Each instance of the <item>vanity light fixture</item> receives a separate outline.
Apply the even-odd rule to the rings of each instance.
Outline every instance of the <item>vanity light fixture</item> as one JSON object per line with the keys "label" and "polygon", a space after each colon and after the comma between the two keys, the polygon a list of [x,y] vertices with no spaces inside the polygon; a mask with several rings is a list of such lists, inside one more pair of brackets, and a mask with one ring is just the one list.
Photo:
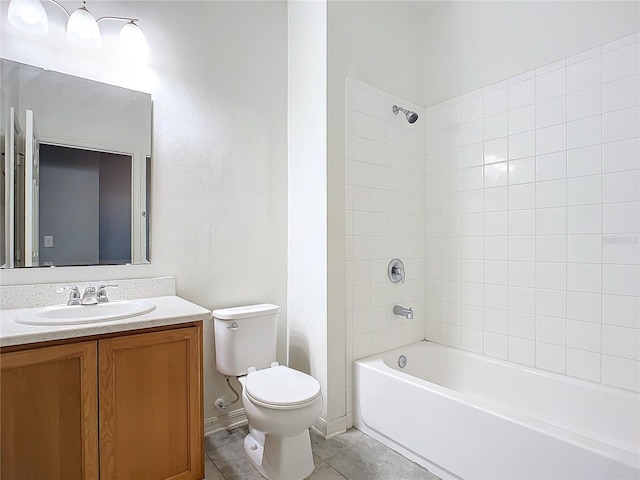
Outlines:
{"label": "vanity light fixture", "polygon": [[[60,3],[55,0],[47,0],[60,8],[68,17],[66,29],[68,39],[78,45],[95,48],[101,45],[101,37],[98,25],[101,21],[112,20],[126,22],[120,34],[120,46],[126,53],[145,54],[147,46],[144,35],[137,24],[138,18],[107,16],[100,17],[96,20],[86,7],[86,0],[82,6],[71,13]],[[48,18],[40,0],[11,0],[8,9],[8,18],[11,24],[17,28],[27,32],[42,35],[48,32]]]}

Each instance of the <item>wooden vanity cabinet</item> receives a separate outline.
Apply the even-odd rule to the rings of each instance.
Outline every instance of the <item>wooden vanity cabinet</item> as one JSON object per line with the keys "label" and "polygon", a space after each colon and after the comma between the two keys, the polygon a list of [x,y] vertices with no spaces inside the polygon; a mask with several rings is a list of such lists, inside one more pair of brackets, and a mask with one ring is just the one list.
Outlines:
{"label": "wooden vanity cabinet", "polygon": [[101,337],[94,340],[9,352],[0,354],[1,453],[0,480],[42,479],[51,480],[145,480],[195,480],[204,478],[202,387],[202,323],[195,322],[184,326],[173,326],[166,329]]}

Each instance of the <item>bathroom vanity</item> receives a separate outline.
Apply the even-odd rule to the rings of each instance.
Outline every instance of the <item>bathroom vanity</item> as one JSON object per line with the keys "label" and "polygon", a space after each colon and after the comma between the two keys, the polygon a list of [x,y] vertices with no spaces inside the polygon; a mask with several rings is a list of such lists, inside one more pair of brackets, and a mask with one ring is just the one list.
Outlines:
{"label": "bathroom vanity", "polygon": [[210,317],[209,311],[174,295],[144,299],[154,303],[156,309],[135,317],[76,325],[22,325],[14,320],[29,309],[2,310],[0,323],[1,413],[0,419],[1,441],[0,479],[36,478],[57,479],[200,479],[204,477],[203,453],[202,322]]}

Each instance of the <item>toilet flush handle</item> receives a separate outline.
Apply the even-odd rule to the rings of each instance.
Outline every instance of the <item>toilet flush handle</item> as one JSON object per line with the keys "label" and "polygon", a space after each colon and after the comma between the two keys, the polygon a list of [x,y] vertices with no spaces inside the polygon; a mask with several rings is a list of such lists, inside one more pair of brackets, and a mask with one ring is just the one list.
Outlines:
{"label": "toilet flush handle", "polygon": [[231,330],[234,331],[238,330],[238,324],[235,322],[234,321],[231,325],[226,327],[226,328]]}

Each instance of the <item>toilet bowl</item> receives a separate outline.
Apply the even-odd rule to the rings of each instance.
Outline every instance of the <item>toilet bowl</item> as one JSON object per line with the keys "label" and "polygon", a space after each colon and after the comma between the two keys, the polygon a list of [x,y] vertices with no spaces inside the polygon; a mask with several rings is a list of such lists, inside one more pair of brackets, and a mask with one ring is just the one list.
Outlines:
{"label": "toilet bowl", "polygon": [[323,401],[319,382],[308,374],[275,363],[277,320],[279,307],[271,304],[262,304],[241,307],[213,310],[215,334],[216,364],[218,371],[227,377],[236,376],[242,387],[242,399],[250,431],[244,442],[244,449],[250,461],[257,470],[269,480],[301,480],[310,475],[314,468],[309,429],[321,413]]}
{"label": "toilet bowl", "polygon": [[250,428],[250,434],[245,438],[244,447],[250,461],[258,471],[270,480],[290,480],[303,479],[313,471],[314,467],[309,432],[309,428],[320,415],[322,408],[322,398],[319,384],[313,377],[284,366],[275,366],[268,369],[254,371],[239,379],[243,388],[242,395],[243,403]]}

